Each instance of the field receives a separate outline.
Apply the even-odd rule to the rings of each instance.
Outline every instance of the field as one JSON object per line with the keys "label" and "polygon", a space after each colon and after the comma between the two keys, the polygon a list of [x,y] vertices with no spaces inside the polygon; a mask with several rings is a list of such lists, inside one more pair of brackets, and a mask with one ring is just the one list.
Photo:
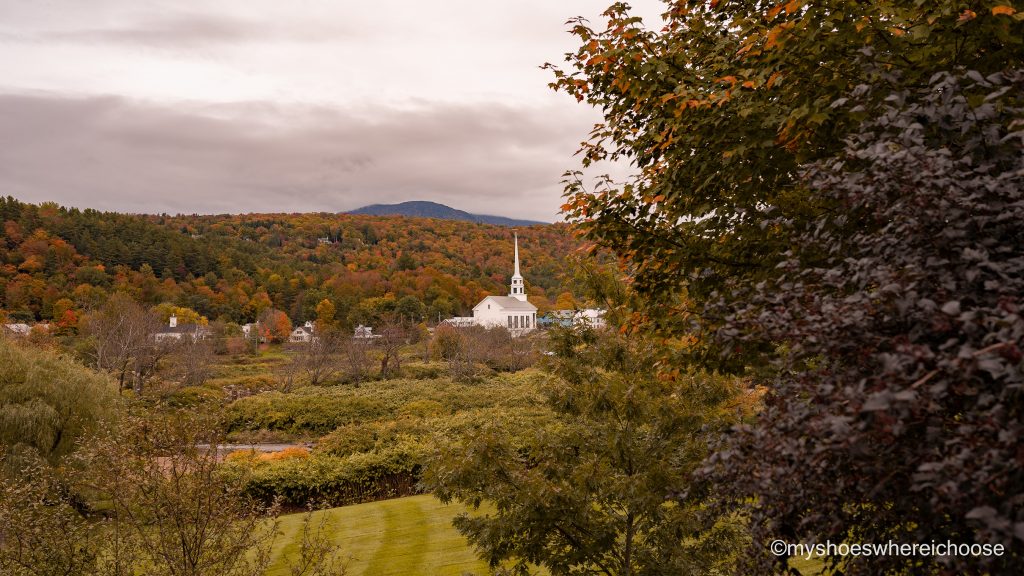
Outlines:
{"label": "field", "polygon": [[[333,541],[341,546],[344,555],[348,557],[347,572],[349,576],[423,575],[460,576],[469,573],[480,575],[488,573],[487,564],[478,559],[466,541],[451,525],[451,517],[465,509],[457,505],[443,505],[429,494],[331,509],[314,513],[313,520],[315,526],[324,514],[328,515],[327,525]],[[266,576],[288,576],[285,559],[295,556],[301,541],[301,524],[304,514],[285,516],[282,528],[284,533],[274,551],[274,563]]]}

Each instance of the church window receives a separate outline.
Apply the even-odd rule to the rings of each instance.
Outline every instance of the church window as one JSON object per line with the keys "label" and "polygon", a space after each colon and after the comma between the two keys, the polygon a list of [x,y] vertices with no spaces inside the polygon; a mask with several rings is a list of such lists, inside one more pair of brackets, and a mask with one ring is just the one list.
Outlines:
{"label": "church window", "polygon": [[512,316],[511,315],[507,317],[508,323],[508,327],[510,330],[513,326]]}

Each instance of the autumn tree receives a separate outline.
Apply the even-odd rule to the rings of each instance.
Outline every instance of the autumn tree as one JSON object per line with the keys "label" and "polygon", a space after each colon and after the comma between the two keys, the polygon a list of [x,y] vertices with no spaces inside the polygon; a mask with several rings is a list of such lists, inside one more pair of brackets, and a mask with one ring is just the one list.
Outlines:
{"label": "autumn tree", "polygon": [[567,291],[564,291],[558,295],[554,304],[555,309],[562,310],[574,310],[578,307],[575,299],[572,293]]}
{"label": "autumn tree", "polygon": [[266,310],[260,315],[259,322],[262,337],[271,342],[287,342],[292,329],[292,325],[291,321],[283,311],[271,308]]}
{"label": "autumn tree", "polygon": [[[585,167],[602,160],[628,160],[638,175],[625,183],[602,181],[592,188],[573,174],[567,180],[566,213],[597,246],[612,250],[629,264],[636,287],[650,303],[638,319],[658,324],[665,333],[714,332],[718,324],[700,316],[701,304],[735,282],[755,283],[774,274],[791,242],[785,230],[765,224],[780,217],[801,221],[837,206],[810,201],[797,190],[801,164],[833,156],[868,115],[868,107],[832,106],[859,86],[922,86],[936,73],[965,67],[986,76],[1024,59],[1024,25],[1016,8],[993,3],[970,6],[948,0],[924,3],[851,3],[837,0],[777,2],[721,1],[666,1],[664,26],[646,25],[621,2],[606,10],[606,26],[594,27],[580,18],[571,24],[580,48],[566,56],[568,67],[552,66],[555,88],[602,110],[604,117],[581,150]],[[722,363],[711,338],[701,338],[689,355],[706,364]],[[734,355],[729,366],[737,370],[744,360]],[[885,98],[884,91],[872,91],[870,98]]]}
{"label": "autumn tree", "polygon": [[332,302],[328,299],[322,299],[316,306],[317,326],[319,330],[325,330],[335,325],[335,321],[336,308]]}
{"label": "autumn tree", "polygon": [[484,350],[487,329],[481,326],[457,327],[445,324],[437,327],[431,344],[433,357],[446,362],[449,374],[454,378],[460,380],[472,380],[488,369],[484,364],[486,351]]}
{"label": "autumn tree", "polygon": [[1021,107],[1024,22],[1017,7],[1002,3],[669,2],[664,29],[647,29],[620,3],[607,10],[608,26],[597,30],[580,20],[573,25],[582,47],[568,58],[572,70],[556,69],[554,86],[602,108],[605,118],[584,147],[585,163],[614,158],[631,160],[640,174],[626,183],[603,182],[591,190],[571,174],[565,209],[591,240],[618,253],[642,297],[633,322],[693,342],[673,360],[746,373],[767,387],[765,410],[754,425],[737,429],[708,463],[707,496],[752,516],[753,541],[746,573],[785,569],[786,558],[771,558],[765,546],[772,539],[999,543],[1008,551],[1003,556],[828,558],[831,567],[852,574],[959,573],[1019,573],[1024,529],[1017,439],[1022,426],[1019,394],[1023,327],[1020,318]]}
{"label": "autumn tree", "polygon": [[346,337],[341,342],[341,351],[344,370],[347,379],[357,383],[367,379],[373,364],[371,353],[373,345],[373,340],[369,338],[360,338]]}
{"label": "autumn tree", "polygon": [[304,369],[301,359],[293,357],[289,361],[274,367],[272,371],[276,389],[284,393],[288,393],[293,391],[300,384]]}
{"label": "autumn tree", "polygon": [[177,324],[182,325],[189,324],[206,325],[209,321],[194,310],[186,307],[178,306],[165,302],[153,307],[152,312],[156,314],[162,323],[166,325],[172,316],[176,317]]}

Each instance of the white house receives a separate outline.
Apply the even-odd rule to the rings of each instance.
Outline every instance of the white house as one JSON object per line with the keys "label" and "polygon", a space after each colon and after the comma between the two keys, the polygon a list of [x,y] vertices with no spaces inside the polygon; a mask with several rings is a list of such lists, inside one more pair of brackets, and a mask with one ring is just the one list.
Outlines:
{"label": "white house", "polygon": [[289,342],[296,343],[309,343],[315,338],[314,333],[314,326],[312,322],[308,321],[302,326],[294,328],[289,337]]}
{"label": "white house", "polygon": [[245,340],[250,340],[258,338],[260,343],[266,343],[266,336],[259,334],[259,322],[254,323],[247,323],[241,326],[242,335]]}
{"label": "white house", "polygon": [[545,327],[554,326],[568,327],[573,326],[586,326],[597,329],[604,329],[607,325],[605,315],[606,311],[602,309],[586,308],[588,309],[570,309],[549,311],[546,317],[541,318],[540,324]]}
{"label": "white house", "polygon": [[446,325],[458,328],[467,328],[476,325],[473,317],[456,316],[442,321],[439,323],[442,325]]}
{"label": "white house", "polygon": [[573,323],[577,325],[585,325],[593,328],[602,329],[606,327],[605,310],[601,309],[587,309],[576,310],[573,316]]}
{"label": "white house", "polygon": [[381,338],[381,335],[377,334],[373,334],[373,328],[369,326],[365,326],[360,324],[354,329],[353,338],[358,339],[374,339]]}
{"label": "white house", "polygon": [[213,332],[205,326],[197,324],[178,324],[176,315],[172,315],[169,319],[168,327],[164,328],[154,334],[154,338],[158,341],[169,340],[180,340],[183,336],[188,335],[195,341],[201,340],[209,337]]}
{"label": "white house", "polygon": [[516,235],[514,254],[514,273],[511,279],[509,296],[487,296],[473,308],[473,324],[489,327],[502,326],[510,330],[515,336],[536,329],[537,307],[528,301],[519,264],[518,240]]}

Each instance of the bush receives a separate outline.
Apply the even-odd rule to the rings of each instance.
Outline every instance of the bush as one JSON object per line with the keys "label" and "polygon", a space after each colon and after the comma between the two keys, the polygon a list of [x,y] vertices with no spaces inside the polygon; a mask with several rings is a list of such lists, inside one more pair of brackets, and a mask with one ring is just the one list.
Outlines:
{"label": "bush", "polygon": [[276,500],[287,507],[303,507],[312,502],[330,506],[337,506],[415,494],[419,492],[417,485],[421,468],[422,448],[411,444],[386,451],[355,454],[345,457],[337,457],[321,455],[307,458],[292,458],[272,460],[241,459],[229,461],[226,466],[230,473],[249,475],[243,492],[247,495],[268,504]]}

